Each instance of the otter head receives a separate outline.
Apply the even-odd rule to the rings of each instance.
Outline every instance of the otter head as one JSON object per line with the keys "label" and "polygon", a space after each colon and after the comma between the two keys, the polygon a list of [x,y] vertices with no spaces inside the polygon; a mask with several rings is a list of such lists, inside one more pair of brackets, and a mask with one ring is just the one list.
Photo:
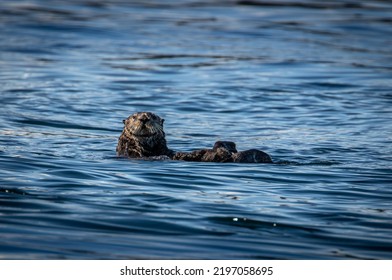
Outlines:
{"label": "otter head", "polygon": [[231,153],[237,153],[236,144],[234,142],[228,141],[218,141],[214,143],[213,151],[218,151],[219,148],[222,148],[226,150]]}
{"label": "otter head", "polygon": [[150,112],[139,112],[134,114],[123,120],[124,126],[124,131],[127,136],[132,137],[142,138],[147,137],[147,138],[155,136],[160,136],[164,137],[165,135],[163,129],[164,118],[163,120],[158,116]]}

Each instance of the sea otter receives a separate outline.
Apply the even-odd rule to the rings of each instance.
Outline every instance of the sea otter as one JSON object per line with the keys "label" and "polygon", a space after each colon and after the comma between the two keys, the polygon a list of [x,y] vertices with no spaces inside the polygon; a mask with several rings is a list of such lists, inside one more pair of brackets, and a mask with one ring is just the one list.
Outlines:
{"label": "sea otter", "polygon": [[116,151],[118,156],[124,156],[134,158],[168,159],[189,161],[206,162],[227,162],[250,163],[272,163],[271,157],[264,152],[254,149],[238,152],[235,143],[230,141],[217,141],[212,149],[203,149],[190,152],[175,152],[167,147],[163,125],[164,119],[150,112],[140,112],[134,114],[123,120],[124,128],[119,138]]}
{"label": "sea otter", "polygon": [[180,160],[189,161],[212,162],[225,162],[248,163],[272,163],[271,157],[266,153],[262,151],[256,149],[252,149],[239,152],[237,151],[235,143],[230,141],[217,141],[214,145],[213,149],[207,149],[197,150],[190,152],[176,152],[173,159]]}
{"label": "sea otter", "polygon": [[124,156],[134,158],[138,158],[158,156],[167,156],[171,159],[174,155],[174,152],[167,147],[163,127],[164,119],[162,119],[158,116],[149,112],[140,112],[134,114],[123,120],[124,126],[121,136],[119,138],[116,150],[118,156]]}
{"label": "sea otter", "polygon": [[176,152],[173,159],[178,160],[190,161],[209,162],[233,162],[232,154],[237,152],[234,142],[226,141],[217,141],[214,145],[213,149],[207,149],[197,150],[190,152]]}

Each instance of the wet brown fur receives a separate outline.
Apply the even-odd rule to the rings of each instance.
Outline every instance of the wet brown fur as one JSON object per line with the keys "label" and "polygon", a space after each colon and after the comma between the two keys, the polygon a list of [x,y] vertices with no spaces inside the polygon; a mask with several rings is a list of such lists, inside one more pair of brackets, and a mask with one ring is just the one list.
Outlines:
{"label": "wet brown fur", "polygon": [[123,120],[124,126],[122,133],[119,138],[116,150],[118,156],[123,156],[135,158],[158,156],[164,155],[172,158],[174,152],[167,147],[165,138],[165,134],[163,130],[163,124],[164,120],[152,113],[148,112],[140,112],[134,114]]}
{"label": "wet brown fur", "polygon": [[162,156],[177,160],[204,162],[227,162],[250,163],[272,163],[270,156],[261,150],[254,149],[238,152],[235,143],[230,141],[217,141],[212,149],[203,149],[190,152],[174,152],[167,147],[163,125],[164,120],[152,113],[148,112],[140,112],[132,115],[124,120],[124,129],[119,139],[116,151],[118,156],[124,156],[134,158],[153,158],[162,159]]}

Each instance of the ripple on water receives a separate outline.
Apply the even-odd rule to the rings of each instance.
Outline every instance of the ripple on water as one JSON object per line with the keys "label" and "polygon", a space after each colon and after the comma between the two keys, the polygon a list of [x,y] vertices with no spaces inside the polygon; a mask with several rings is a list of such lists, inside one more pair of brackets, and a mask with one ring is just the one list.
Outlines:
{"label": "ripple on water", "polygon": [[[1,258],[12,259],[164,259],[389,259],[391,255],[391,192],[389,187],[391,174],[391,140],[390,25],[391,4],[385,1],[337,2],[292,1],[288,2],[255,1],[213,2],[183,1],[133,3],[122,1],[58,1],[49,7],[45,1],[16,2],[4,0],[0,3],[1,40],[0,89],[0,208]],[[239,150],[257,148],[271,154],[275,164],[199,163],[195,162],[130,160],[115,158],[115,147],[123,125],[121,121],[135,111],[153,111],[164,118],[168,146],[178,152],[210,147],[218,140],[235,141]]]}

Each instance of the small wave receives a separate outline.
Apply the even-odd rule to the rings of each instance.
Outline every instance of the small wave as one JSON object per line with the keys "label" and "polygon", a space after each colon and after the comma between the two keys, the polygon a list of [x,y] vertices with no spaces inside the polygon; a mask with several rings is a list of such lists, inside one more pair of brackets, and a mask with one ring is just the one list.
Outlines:
{"label": "small wave", "polygon": [[10,188],[0,187],[0,193],[8,194],[13,195],[21,195],[23,196],[30,195],[29,193],[23,190],[16,188]]}
{"label": "small wave", "polygon": [[248,218],[240,217],[209,217],[208,220],[215,223],[223,224],[232,226],[245,228],[254,230],[263,228],[264,229],[290,230],[299,230],[309,232],[322,232],[322,230],[317,228],[297,225],[290,224],[278,222],[262,221]]}
{"label": "small wave", "polygon": [[18,123],[36,126],[45,126],[57,128],[73,129],[84,130],[89,130],[108,131],[116,131],[118,130],[103,127],[99,127],[87,126],[63,121],[55,120],[34,119],[30,118],[24,118],[26,119],[21,119],[13,120]]}
{"label": "small wave", "polygon": [[288,165],[307,166],[313,166],[311,165],[318,166],[326,166],[341,165],[342,163],[338,161],[334,160],[316,160],[308,162],[302,162],[286,160],[278,160],[273,162],[275,163],[273,164],[284,165]]}

